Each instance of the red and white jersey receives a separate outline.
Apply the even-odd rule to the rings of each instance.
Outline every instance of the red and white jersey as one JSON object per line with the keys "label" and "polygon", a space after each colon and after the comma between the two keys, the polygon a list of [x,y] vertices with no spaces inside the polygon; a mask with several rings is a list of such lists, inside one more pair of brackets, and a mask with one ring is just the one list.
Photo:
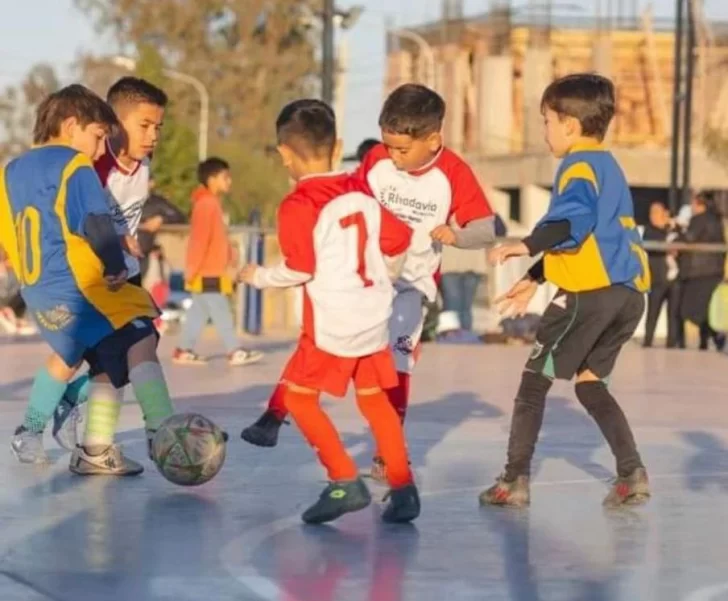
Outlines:
{"label": "red and white jersey", "polygon": [[360,181],[347,174],[322,174],[302,179],[280,205],[278,213],[278,240],[284,260],[278,267],[257,269],[254,282],[257,287],[304,285],[303,335],[310,337],[318,348],[339,357],[364,357],[388,347],[388,320],[392,311],[393,290],[384,257],[402,255],[407,249],[411,240],[412,230],[363,191]]}
{"label": "red and white jersey", "polygon": [[437,288],[434,277],[439,268],[441,257],[441,245],[433,242],[429,234],[438,226],[455,221],[459,227],[463,227],[473,220],[490,217],[493,213],[488,201],[471,168],[458,155],[444,147],[430,163],[416,172],[406,172],[398,170],[388,154],[385,146],[380,144],[370,150],[357,170],[356,176],[365,181],[372,194],[379,202],[412,227],[414,233],[401,278],[403,285],[418,288],[431,302],[436,298]]}
{"label": "red and white jersey", "polygon": [[[121,165],[107,143],[106,153],[93,165],[107,194],[107,201],[117,232],[120,236],[129,234],[135,237],[141,218],[143,207],[149,195],[150,168],[148,159],[138,162],[134,168],[130,170]],[[134,257],[125,252],[125,259],[129,277],[136,275],[140,272],[139,261]]]}

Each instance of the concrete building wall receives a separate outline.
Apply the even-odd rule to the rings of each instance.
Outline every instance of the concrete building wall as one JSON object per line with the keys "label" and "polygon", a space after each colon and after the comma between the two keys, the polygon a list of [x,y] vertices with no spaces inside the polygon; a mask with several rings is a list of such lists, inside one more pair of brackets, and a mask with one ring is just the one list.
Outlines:
{"label": "concrete building wall", "polygon": [[513,60],[510,55],[502,56],[484,56],[480,57],[476,66],[479,72],[477,77],[478,85],[477,93],[479,130],[478,135],[478,147],[485,155],[503,155],[511,153],[511,142],[513,130]]}

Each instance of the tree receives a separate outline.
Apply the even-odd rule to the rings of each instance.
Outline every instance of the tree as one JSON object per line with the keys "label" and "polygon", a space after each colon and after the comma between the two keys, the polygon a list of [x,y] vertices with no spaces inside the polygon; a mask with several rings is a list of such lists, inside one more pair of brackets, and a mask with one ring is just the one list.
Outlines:
{"label": "tree", "polygon": [[32,142],[32,133],[37,107],[46,96],[60,88],[58,79],[52,67],[46,64],[38,64],[31,68],[23,81],[19,85],[6,87],[0,96],[0,129],[4,134],[4,138],[0,143],[0,164],[21,153],[30,147]]}
{"label": "tree", "polygon": [[[140,70],[148,60],[149,47],[153,47],[157,57],[167,67],[195,76],[207,86],[211,96],[209,142],[210,154],[222,156],[231,163],[236,183],[234,196],[237,200],[228,206],[234,220],[243,219],[250,207],[258,207],[265,215],[272,216],[274,205],[288,188],[288,177],[266,151],[274,141],[274,120],[283,103],[311,92],[310,81],[317,68],[312,44],[302,23],[302,15],[311,10],[316,0],[196,0],[192,3],[173,0],[76,0],[77,6],[93,20],[98,30],[113,37],[120,47],[139,54]],[[189,143],[188,134],[195,131],[199,116],[199,99],[192,88],[167,81],[165,85],[174,101],[173,115],[185,127],[187,133],[171,134],[165,124],[164,136],[165,168],[170,174],[169,186],[187,186],[177,183],[187,168],[187,154],[181,147]],[[161,63],[153,67],[161,73]],[[190,147],[197,148],[194,138]],[[178,200],[181,194],[172,194]]]}

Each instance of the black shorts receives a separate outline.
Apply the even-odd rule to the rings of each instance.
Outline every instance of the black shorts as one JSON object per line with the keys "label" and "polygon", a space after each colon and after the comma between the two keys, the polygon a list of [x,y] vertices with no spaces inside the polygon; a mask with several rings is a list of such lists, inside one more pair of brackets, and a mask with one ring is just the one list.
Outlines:
{"label": "black shorts", "polygon": [[105,338],[98,344],[83,355],[89,366],[89,376],[92,378],[101,374],[106,374],[114,387],[118,389],[122,388],[129,383],[128,351],[137,343],[150,335],[154,335],[158,343],[159,335],[150,318],[139,318],[134,320]]}
{"label": "black shorts", "polygon": [[541,373],[550,378],[568,380],[588,369],[601,379],[606,379],[611,373],[622,346],[631,339],[644,311],[645,302],[643,294],[624,286],[615,286],[598,290],[574,293],[559,290],[542,316],[536,336],[536,343],[526,365],[525,370]]}
{"label": "black shorts", "polygon": [[128,278],[127,282],[132,285],[139,287],[142,287],[142,277],[141,273],[138,274],[129,278]]}

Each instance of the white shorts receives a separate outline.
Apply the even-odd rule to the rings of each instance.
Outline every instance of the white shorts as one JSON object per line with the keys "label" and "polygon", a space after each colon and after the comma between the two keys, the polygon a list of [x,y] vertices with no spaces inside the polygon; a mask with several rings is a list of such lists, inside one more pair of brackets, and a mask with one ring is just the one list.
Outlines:
{"label": "white shorts", "polygon": [[390,339],[390,346],[393,352],[397,371],[401,373],[411,373],[417,359],[418,347],[422,333],[425,315],[427,310],[424,304],[424,295],[419,291],[413,288],[405,288],[397,291],[393,301],[393,310],[389,321]]}

